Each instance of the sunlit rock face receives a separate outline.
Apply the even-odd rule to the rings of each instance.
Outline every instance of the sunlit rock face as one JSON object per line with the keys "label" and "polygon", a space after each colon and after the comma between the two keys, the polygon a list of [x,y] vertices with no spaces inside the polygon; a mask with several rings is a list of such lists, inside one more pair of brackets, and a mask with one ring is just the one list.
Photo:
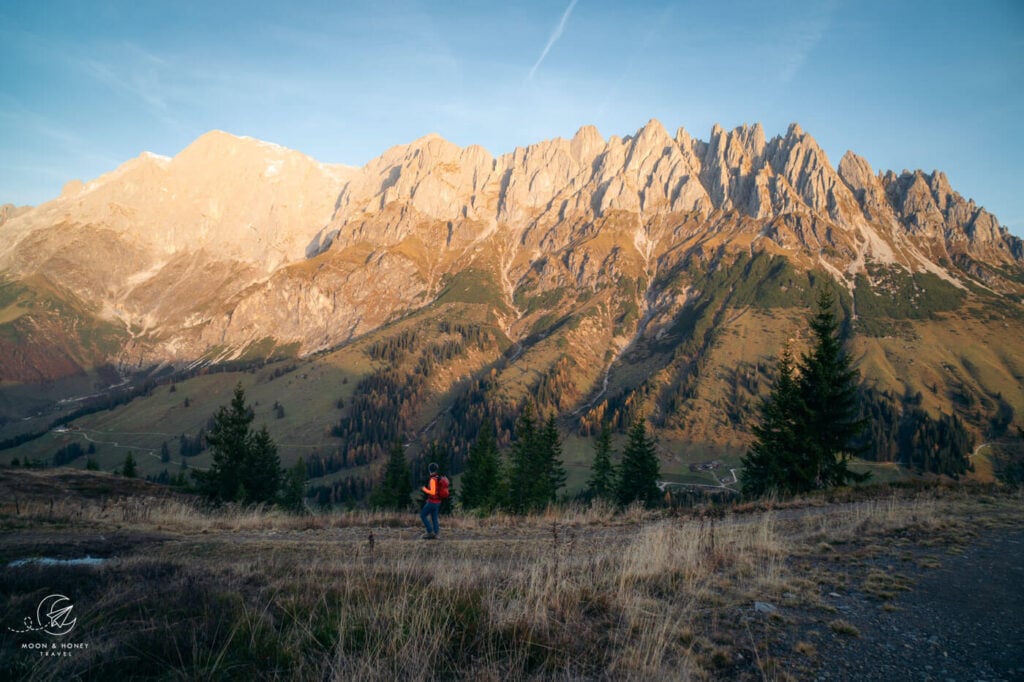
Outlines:
{"label": "sunlit rock face", "polygon": [[[1019,295],[1020,283],[1004,274],[1021,268],[1024,248],[991,214],[955,192],[942,172],[875,172],[866,160],[848,151],[835,168],[812,136],[793,123],[785,133],[768,139],[760,123],[728,131],[716,125],[706,142],[652,120],[631,136],[606,138],[593,126],[583,126],[570,140],[550,139],[496,157],[476,144],[462,148],[434,134],[390,149],[361,168],[322,164],[294,150],[217,131],[203,135],[172,159],[145,153],[94,181],[69,181],[60,197],[35,208],[0,206],[0,272],[7,291],[0,379],[41,380],[109,361],[129,365],[231,358],[268,339],[304,353],[338,344],[433,302],[459,273],[478,272],[500,290],[495,312],[510,337],[528,334],[530,312],[519,307],[523,295],[565,290],[595,292],[619,286],[625,277],[641,287],[633,294],[652,320],[664,295],[646,290],[662,271],[705,259],[717,249],[784,254],[800,268],[823,267],[846,286],[874,263],[936,273],[960,286],[971,277],[997,293]],[[607,343],[621,345],[630,332],[619,324]]]}

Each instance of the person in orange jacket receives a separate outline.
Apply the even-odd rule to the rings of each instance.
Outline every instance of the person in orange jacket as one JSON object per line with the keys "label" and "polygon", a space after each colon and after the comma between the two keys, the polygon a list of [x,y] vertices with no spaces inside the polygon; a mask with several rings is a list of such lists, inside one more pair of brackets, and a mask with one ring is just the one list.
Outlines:
{"label": "person in orange jacket", "polygon": [[420,515],[426,530],[421,539],[437,539],[439,532],[439,511],[443,499],[439,496],[440,479],[439,468],[436,463],[430,463],[428,469],[430,476],[428,484],[420,489],[427,495],[427,499],[422,509]]}

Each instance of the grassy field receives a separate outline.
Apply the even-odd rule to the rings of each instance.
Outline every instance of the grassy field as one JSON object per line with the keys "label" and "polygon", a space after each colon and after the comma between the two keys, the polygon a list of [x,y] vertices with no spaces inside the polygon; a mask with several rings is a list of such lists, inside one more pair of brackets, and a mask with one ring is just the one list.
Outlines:
{"label": "grassy field", "polygon": [[[911,582],[912,569],[926,570],[983,527],[1018,527],[1024,518],[1020,492],[978,487],[859,490],[782,503],[680,514],[662,511],[567,508],[528,518],[443,516],[441,541],[422,541],[415,514],[328,513],[298,517],[257,509],[204,510],[196,501],[141,482],[96,472],[0,470],[0,594],[5,622],[0,648],[0,677],[7,679],[298,679],[302,680],[717,679],[804,679],[818,670],[830,641],[858,635],[829,602],[831,591],[860,589],[886,609]],[[57,593],[73,602],[77,623],[64,637],[11,632],[48,595]],[[58,643],[78,646],[62,657],[46,657],[24,645]],[[67,559],[102,558],[95,564],[16,562],[32,558]]]}

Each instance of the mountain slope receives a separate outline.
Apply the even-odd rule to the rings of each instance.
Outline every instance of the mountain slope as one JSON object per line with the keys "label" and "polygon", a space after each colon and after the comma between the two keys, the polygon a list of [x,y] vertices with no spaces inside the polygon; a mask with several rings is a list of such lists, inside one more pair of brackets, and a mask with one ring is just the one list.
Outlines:
{"label": "mountain slope", "polygon": [[[797,125],[768,140],[761,125],[713,129],[707,143],[652,120],[633,136],[603,138],[594,127],[495,157],[478,146],[460,148],[434,134],[389,150],[360,169],[327,166],[281,147],[217,132],[206,134],[171,160],[145,154],[87,185],[70,184],[61,197],[40,207],[0,212],[2,299],[0,376],[6,385],[54,379],[111,363],[127,373],[158,365],[190,366],[233,359],[297,353],[314,366],[338,348],[402,347],[401,357],[379,365],[373,351],[345,351],[353,376],[375,377],[364,389],[367,410],[389,394],[399,410],[379,438],[428,437],[427,425],[443,428],[456,451],[483,418],[506,425],[527,396],[562,417],[563,426],[586,435],[603,419],[648,415],[670,442],[743,446],[757,398],[769,386],[774,354],[786,339],[799,339],[804,316],[822,282],[837,284],[866,383],[894,396],[915,395],[932,415],[958,413],[979,436],[997,415],[1024,411],[1024,350],[1003,342],[1024,330],[1024,246],[983,209],[954,192],[943,172],[877,172],[851,151],[834,167],[814,139]],[[341,448],[358,448],[351,404],[334,426],[311,415],[308,433],[336,430]],[[465,429],[450,415],[474,413]]]}
{"label": "mountain slope", "polygon": [[[211,317],[230,313],[230,299],[255,282],[263,281],[284,264],[305,259],[310,238],[332,215],[337,188],[350,169],[320,164],[299,153],[273,145],[216,131],[204,135],[171,160],[146,153],[88,184],[69,182],[62,196],[35,209],[23,211],[1,222],[0,272],[31,287],[31,281],[45,281],[45,287],[64,290],[88,303],[97,319],[121,328],[129,355],[110,354],[106,360],[128,360],[141,343],[141,355],[180,359],[204,353],[182,331],[204,326]],[[53,341],[40,331],[34,340],[44,345]],[[27,378],[4,373],[4,378]]]}

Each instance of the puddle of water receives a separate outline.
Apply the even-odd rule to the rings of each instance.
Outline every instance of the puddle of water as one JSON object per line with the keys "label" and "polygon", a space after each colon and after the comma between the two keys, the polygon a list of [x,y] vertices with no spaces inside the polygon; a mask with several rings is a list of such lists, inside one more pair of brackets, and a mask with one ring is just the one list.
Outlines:
{"label": "puddle of water", "polygon": [[37,564],[47,566],[67,566],[88,565],[92,566],[104,563],[108,559],[88,556],[70,559],[59,559],[48,557],[39,557],[16,560],[9,563],[8,567],[16,567],[31,564]]}

